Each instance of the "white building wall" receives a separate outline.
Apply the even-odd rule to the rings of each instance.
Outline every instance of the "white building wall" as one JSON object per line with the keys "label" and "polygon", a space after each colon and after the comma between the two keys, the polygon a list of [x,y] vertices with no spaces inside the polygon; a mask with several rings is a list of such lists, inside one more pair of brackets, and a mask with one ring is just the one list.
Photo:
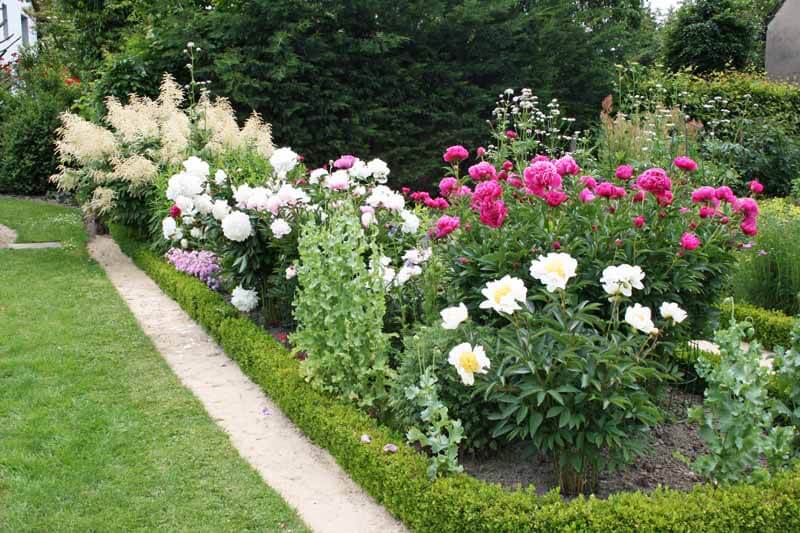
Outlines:
{"label": "white building wall", "polygon": [[[35,30],[33,21],[22,11],[30,5],[27,1],[15,0],[0,0],[0,41],[7,36],[12,36],[12,41],[16,41],[7,52],[5,59],[9,61],[11,53],[18,51],[23,46],[24,42],[31,44],[36,40]],[[6,48],[11,41],[0,44],[0,51]],[[7,16],[3,21],[3,15]],[[25,27],[27,24],[27,32]]]}

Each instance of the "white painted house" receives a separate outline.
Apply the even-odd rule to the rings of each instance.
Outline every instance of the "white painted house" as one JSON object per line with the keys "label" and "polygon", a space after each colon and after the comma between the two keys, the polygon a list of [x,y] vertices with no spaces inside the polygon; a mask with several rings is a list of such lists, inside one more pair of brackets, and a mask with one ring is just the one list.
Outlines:
{"label": "white painted house", "polygon": [[33,21],[25,14],[24,9],[29,7],[29,2],[18,0],[0,0],[0,51],[7,49],[6,60],[12,52],[17,51],[21,47],[35,42],[36,36]]}

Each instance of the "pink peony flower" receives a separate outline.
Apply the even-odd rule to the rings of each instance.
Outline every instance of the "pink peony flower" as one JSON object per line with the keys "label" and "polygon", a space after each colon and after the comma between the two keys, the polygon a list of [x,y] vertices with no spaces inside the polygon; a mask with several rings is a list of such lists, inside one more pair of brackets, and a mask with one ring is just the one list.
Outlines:
{"label": "pink peony flower", "polygon": [[550,207],[557,207],[568,200],[568,195],[561,191],[550,191],[545,194],[545,199],[547,203]]}
{"label": "pink peony flower", "polygon": [[616,186],[609,182],[604,182],[599,184],[596,188],[594,192],[598,195],[610,199],[615,199],[624,197],[627,194],[625,189],[621,187]]}
{"label": "pink peony flower", "polygon": [[584,183],[584,185],[592,191],[594,191],[597,185],[597,181],[591,176],[583,176],[579,179]]}
{"label": "pink peony flower", "polygon": [[754,199],[750,198],[742,198],[735,203],[733,207],[734,212],[741,213],[745,219],[755,219],[759,215],[760,211],[757,203]]}
{"label": "pink peony flower", "polygon": [[636,192],[632,198],[632,201],[637,202],[643,202],[645,199],[645,192],[640,190]]}
{"label": "pink peony flower", "polygon": [[454,193],[456,197],[461,197],[470,196],[474,193],[473,192],[468,186],[464,185],[454,192]]}
{"label": "pink peony flower", "polygon": [[414,201],[416,202],[420,202],[424,203],[425,201],[430,200],[430,194],[424,191],[418,191],[410,194],[410,198]]}
{"label": "pink peony flower", "polygon": [[401,191],[404,196],[405,195],[409,194],[411,190],[409,187],[405,186],[401,188]]}
{"label": "pink peony flower", "polygon": [[579,200],[584,203],[588,203],[593,201],[596,197],[594,193],[587,187],[582,190],[579,195]]}
{"label": "pink peony flower", "polygon": [[753,219],[746,219],[740,224],[740,228],[744,234],[749,236],[753,236],[757,235],[757,222]]}
{"label": "pink peony flower", "polygon": [[477,155],[479,158],[483,157],[486,153],[486,149],[483,147],[478,147],[476,151]]}
{"label": "pink peony flower", "polygon": [[532,159],[531,160],[531,164],[532,164],[543,161],[546,162],[550,162],[551,160],[549,156],[541,154],[538,155],[537,155]]}
{"label": "pink peony flower", "polygon": [[716,190],[712,187],[708,186],[704,186],[694,190],[691,194],[691,199],[693,203],[700,203],[704,202],[709,203],[718,202],[716,195]]}
{"label": "pink peony flower", "polygon": [[665,170],[658,168],[651,168],[640,175],[637,179],[636,183],[640,189],[649,192],[657,197],[670,190],[672,183]]}
{"label": "pink peony flower", "polygon": [[496,169],[490,162],[481,162],[477,164],[469,167],[468,171],[471,178],[475,181],[479,181],[491,179],[492,180],[496,178]]}
{"label": "pink peony flower", "polygon": [[715,190],[715,196],[718,200],[732,204],[736,202],[737,199],[730,187],[726,186],[721,186]]}
{"label": "pink peony flower", "polygon": [[469,153],[467,149],[460,145],[455,145],[447,148],[443,156],[444,161],[448,163],[457,163],[466,159],[469,157]]}
{"label": "pink peony flower", "polygon": [[749,187],[752,193],[757,194],[761,194],[764,190],[764,186],[760,182],[756,180],[753,180],[749,182]]}
{"label": "pink peony flower", "polygon": [[670,191],[665,191],[661,194],[656,196],[657,201],[658,205],[663,207],[670,206],[673,201],[673,193]]}
{"label": "pink peony flower", "polygon": [[570,155],[566,155],[561,158],[555,161],[556,170],[560,176],[568,175],[575,175],[580,172],[580,168],[574,159]]}
{"label": "pink peony flower", "polygon": [[716,212],[716,208],[709,206],[704,206],[700,208],[699,215],[702,218],[709,218],[714,216]]}
{"label": "pink peony flower", "polygon": [[512,130],[508,130],[504,133],[507,138],[512,140],[517,138],[518,136],[516,131]]}
{"label": "pink peony flower", "polygon": [[440,197],[435,199],[428,198],[423,202],[426,206],[430,208],[444,210],[449,207],[449,203],[443,198]]}
{"label": "pink peony flower", "polygon": [[685,171],[689,172],[693,172],[697,170],[698,166],[696,162],[690,158],[686,156],[679,156],[672,162],[675,166]]}
{"label": "pink peony flower", "polygon": [[503,190],[500,184],[495,181],[487,181],[478,184],[472,196],[472,208],[475,209],[479,207],[486,202],[492,202],[502,196]]}
{"label": "pink peony flower", "polygon": [[525,168],[523,173],[526,185],[530,193],[542,197],[550,190],[557,190],[561,188],[562,184],[562,179],[554,164],[546,161],[539,161]]}
{"label": "pink peony flower", "polygon": [[333,163],[335,168],[344,170],[349,169],[354,165],[357,159],[355,156],[347,154],[349,155],[343,155]]}
{"label": "pink peony flower", "polygon": [[435,234],[436,238],[443,238],[459,228],[460,224],[460,218],[445,215],[440,217],[436,223]]}
{"label": "pink peony flower", "polygon": [[440,195],[444,197],[448,197],[458,189],[458,181],[453,177],[445,177],[440,181],[439,186]]}
{"label": "pink peony flower", "polygon": [[502,165],[502,170],[503,170],[507,172],[513,169],[513,162],[506,160]]}
{"label": "pink peony flower", "polygon": [[636,228],[640,228],[645,225],[646,220],[644,216],[640,215],[633,218],[633,223]]}
{"label": "pink peony flower", "polygon": [[175,204],[170,207],[169,212],[169,216],[173,218],[174,219],[178,219],[181,215],[182,211],[180,207],[176,204]]}
{"label": "pink peony flower", "polygon": [[508,177],[507,181],[509,184],[516,188],[521,188],[525,185],[523,181],[521,180],[517,174],[512,174]]}
{"label": "pink peony flower", "polygon": [[558,250],[561,248],[561,244],[560,241],[554,241],[551,246],[554,250]]}
{"label": "pink peony flower", "polygon": [[497,201],[488,201],[481,204],[479,218],[482,223],[490,227],[497,228],[501,227],[508,214],[508,210],[503,201],[499,200]]}
{"label": "pink peony flower", "polygon": [[615,178],[623,180],[629,180],[633,175],[633,167],[629,165],[621,165],[616,168],[615,174]]}
{"label": "pink peony flower", "polygon": [[687,232],[682,235],[680,242],[681,247],[685,249],[690,251],[694,250],[700,246],[701,242],[700,239],[693,233]]}

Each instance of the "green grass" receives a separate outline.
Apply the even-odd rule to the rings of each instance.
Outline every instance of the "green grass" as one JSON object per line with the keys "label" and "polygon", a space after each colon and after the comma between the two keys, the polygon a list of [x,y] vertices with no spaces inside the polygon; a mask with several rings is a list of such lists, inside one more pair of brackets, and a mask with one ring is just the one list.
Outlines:
{"label": "green grass", "polygon": [[[178,381],[138,325],[98,265],[82,253],[59,250],[0,250],[0,531],[119,531],[144,530],[189,531],[306,531],[298,517],[237,453],[226,435],[209,418],[199,402]],[[24,201],[0,199],[0,222],[19,230],[24,239],[61,240],[82,244],[79,215],[73,210]]]}

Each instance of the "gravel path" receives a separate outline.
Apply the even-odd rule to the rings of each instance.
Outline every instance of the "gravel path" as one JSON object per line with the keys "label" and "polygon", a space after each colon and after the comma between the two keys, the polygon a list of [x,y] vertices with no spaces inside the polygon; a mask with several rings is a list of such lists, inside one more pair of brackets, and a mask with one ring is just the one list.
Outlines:
{"label": "gravel path", "polygon": [[0,224],[0,248],[7,248],[11,243],[15,242],[17,235],[15,231],[8,227]]}
{"label": "gravel path", "polygon": [[106,271],[111,281],[133,312],[142,328],[179,378],[202,402],[210,416],[227,432],[238,451],[285,500],[296,509],[308,526],[317,532],[395,532],[406,531],[405,527],[354,483],[342,470],[328,453],[310,442],[195,322],[122,252],[109,236],[99,236],[89,244],[90,252]]}

